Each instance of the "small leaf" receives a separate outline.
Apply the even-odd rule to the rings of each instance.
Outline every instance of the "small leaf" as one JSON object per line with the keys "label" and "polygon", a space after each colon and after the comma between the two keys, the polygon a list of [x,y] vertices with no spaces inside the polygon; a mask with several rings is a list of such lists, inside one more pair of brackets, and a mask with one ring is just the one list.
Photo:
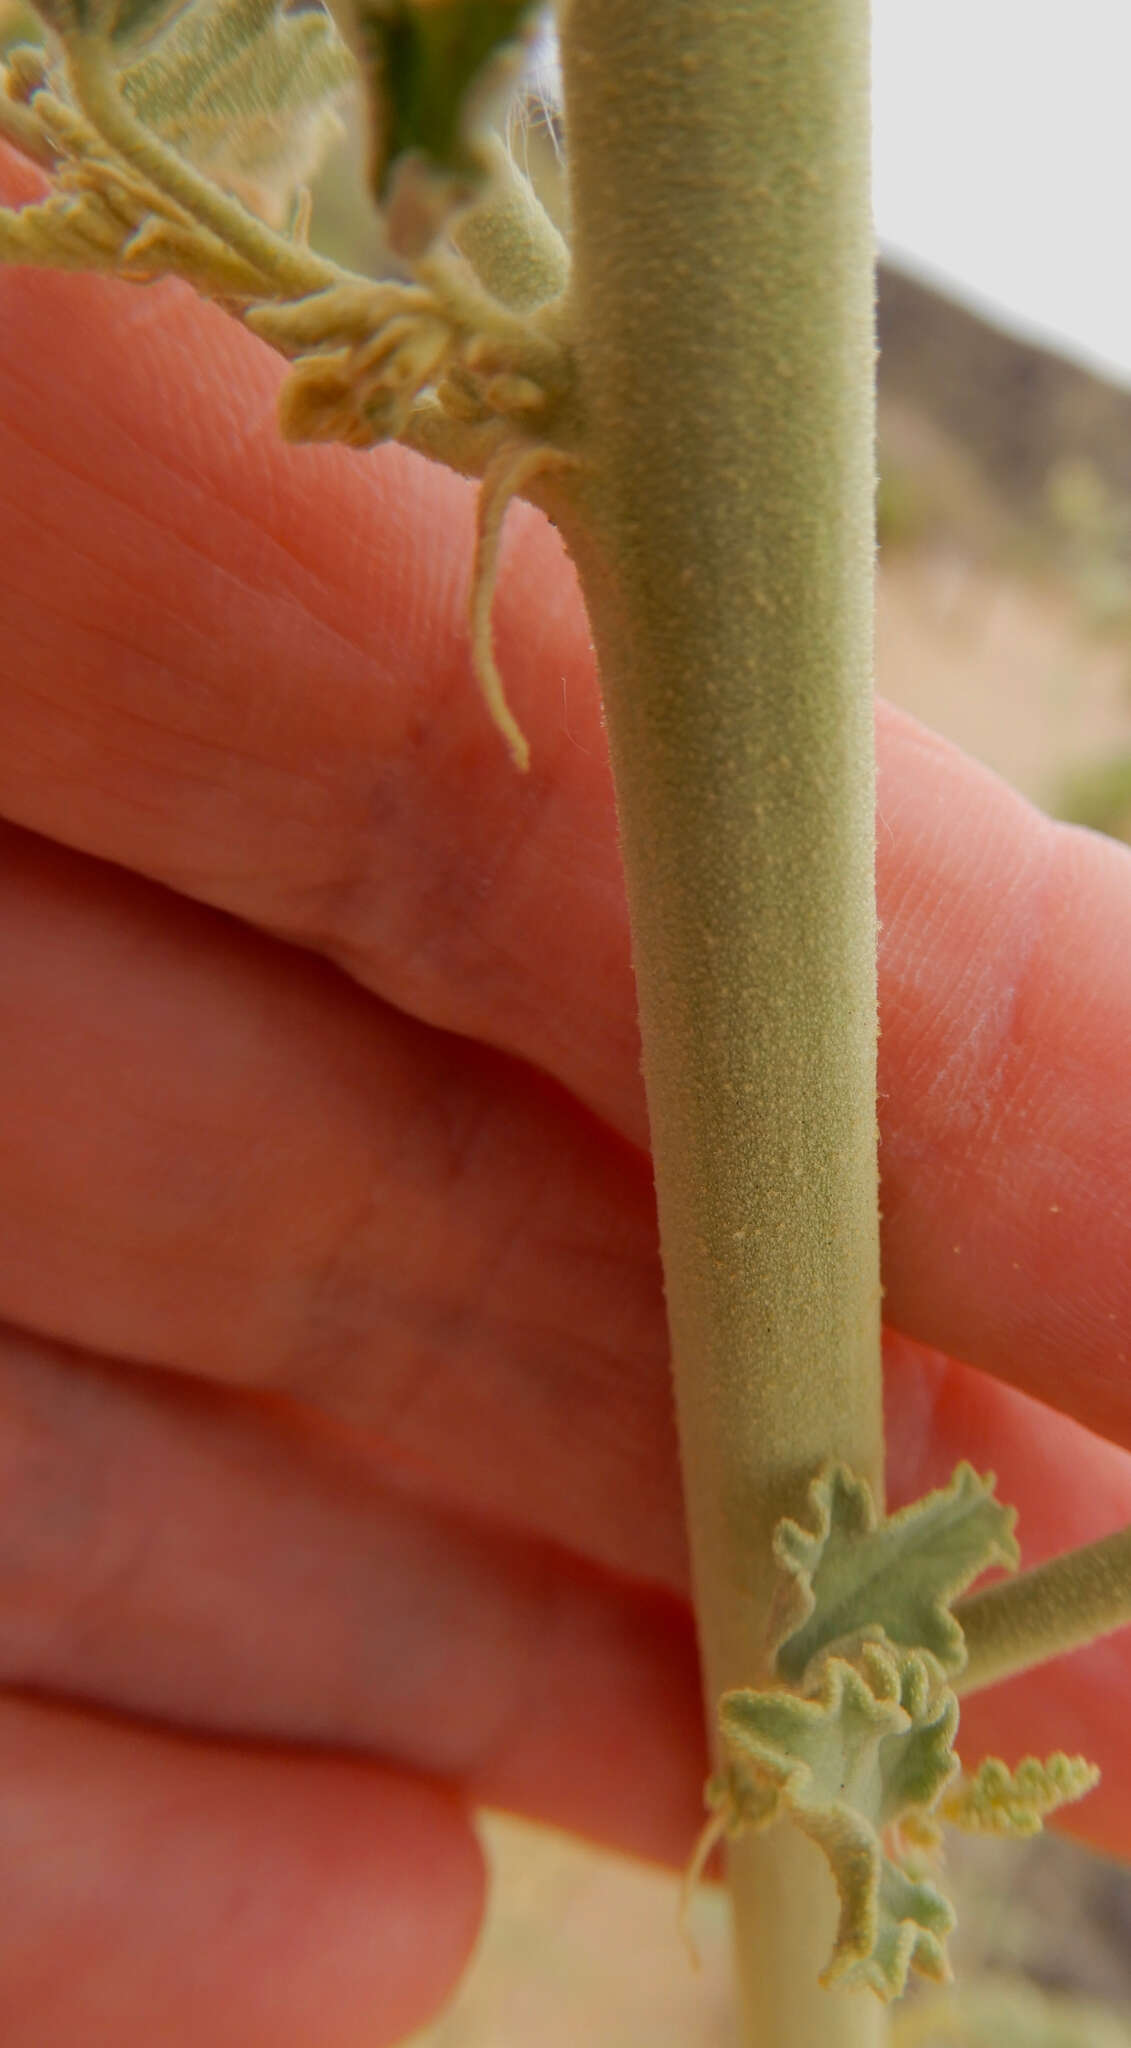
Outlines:
{"label": "small leaf", "polygon": [[387,208],[390,240],[401,255],[421,255],[454,210],[472,198],[489,173],[476,142],[519,73],[539,9],[537,0],[331,0],[334,14],[361,67],[369,104],[371,181],[377,201]]}
{"label": "small leaf", "polygon": [[1082,1798],[1099,1782],[1100,1770],[1081,1756],[1055,1752],[1043,1761],[1033,1756],[1025,1757],[1013,1772],[999,1758],[986,1758],[972,1777],[963,1777],[942,1801],[941,1816],[966,1832],[1026,1838],[1042,1831],[1044,1818],[1063,1805]]}
{"label": "small leaf", "polygon": [[120,90],[135,114],[160,138],[274,224],[286,218],[298,189],[311,176],[337,126],[334,106],[356,75],[355,67],[328,14],[319,5],[292,12],[278,0],[193,0],[144,55],[119,72]]}
{"label": "small leaf", "polygon": [[885,1855],[882,1865],[876,1913],[876,1931],[868,1954],[855,1956],[847,1950],[835,1957],[821,1981],[847,1989],[868,1988],[886,2003],[902,1994],[911,1971],[940,1984],[951,1977],[945,1944],[956,1923],[952,1905],[932,1882],[913,1879]]}
{"label": "small leaf", "polygon": [[926,1659],[868,1641],[860,1647],[860,1667],[832,1655],[823,1662],[820,1694],[808,1699],[785,1689],[726,1693],[720,1705],[721,1728],[736,1757],[776,1787],[795,1821],[824,1850],[838,1888],[841,1910],[834,1952],[822,1981],[866,1985],[886,2000],[901,1994],[910,1968],[938,1977],[947,1971],[943,1943],[954,1921],[950,1907],[932,1883],[912,1881],[887,1855],[880,1835],[909,1812],[929,1810],[957,1768],[952,1746],[958,1718],[957,1702]]}
{"label": "small leaf", "polygon": [[774,1553],[789,1579],[777,1612],[775,1668],[783,1678],[798,1684],[815,1657],[832,1645],[878,1630],[899,1647],[927,1651],[948,1675],[955,1676],[966,1661],[961,1628],[949,1610],[950,1603],[993,1563],[1016,1567],[1019,1553],[1012,1532],[1015,1513],[994,1499],[992,1475],[982,1480],[969,1464],[961,1464],[948,1485],[879,1522],[868,1485],[839,1464],[825,1468],[810,1485],[811,1529],[789,1518],[778,1524]]}

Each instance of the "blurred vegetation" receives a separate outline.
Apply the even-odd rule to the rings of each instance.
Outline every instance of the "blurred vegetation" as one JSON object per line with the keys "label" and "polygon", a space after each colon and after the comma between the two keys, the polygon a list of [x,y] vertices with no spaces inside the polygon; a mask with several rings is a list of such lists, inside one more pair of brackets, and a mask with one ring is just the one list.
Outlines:
{"label": "blurred vegetation", "polygon": [[1086,826],[1131,844],[1131,750],[1075,768],[1065,777],[1051,805],[1054,815],[1065,821]]}
{"label": "blurred vegetation", "polygon": [[1047,475],[1044,494],[1046,511],[1056,552],[1082,606],[1086,624],[1094,630],[1131,634],[1131,501],[1113,488],[1090,460],[1072,455],[1055,463]]}
{"label": "blurred vegetation", "polygon": [[1047,1995],[1020,1980],[1002,1978],[916,1998],[895,2014],[891,2048],[1131,2048],[1131,2030],[1110,2012],[1088,2000]]}

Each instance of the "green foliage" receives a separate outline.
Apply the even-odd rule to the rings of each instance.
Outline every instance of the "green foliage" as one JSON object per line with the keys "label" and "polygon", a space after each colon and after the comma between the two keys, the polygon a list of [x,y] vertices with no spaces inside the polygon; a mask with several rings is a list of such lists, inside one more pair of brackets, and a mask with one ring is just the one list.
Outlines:
{"label": "green foliage", "polygon": [[749,1826],[763,1829],[785,1814],[823,1849],[838,1888],[840,1916],[834,1949],[821,1981],[871,1991],[887,2002],[903,1993],[910,1970],[941,1981],[948,1973],[946,1945],[954,1916],[932,1873],[945,1820],[977,1832],[1023,1835],[1039,1832],[1044,1816],[1090,1790],[1100,1774],[1081,1758],[1055,1754],[1043,1762],[1028,1757],[1012,1772],[999,1759],[987,1759],[971,1777],[961,1777],[954,1746],[960,1707],[951,1683],[967,1663],[963,1631],[951,1603],[990,1564],[1017,1564],[1012,1511],[995,1501],[992,1482],[963,1463],[946,1486],[881,1521],[867,1485],[841,1465],[825,1466],[809,1486],[809,1526],[784,1518],[774,1533],[774,1553],[784,1574],[773,1663],[781,1685],[731,1690],[720,1701],[719,1720],[729,1764],[707,1787],[713,1814],[692,1867],[697,1872],[715,1840]]}
{"label": "green foliage", "polygon": [[992,1564],[1016,1566],[1019,1554],[1012,1532],[1015,1514],[994,1500],[992,1476],[983,1479],[963,1463],[947,1485],[879,1523],[869,1487],[838,1464],[825,1468],[809,1486],[810,1528],[788,1518],[777,1527],[774,1553],[787,1578],[776,1614],[775,1670],[785,1679],[799,1684],[814,1659],[833,1645],[877,1629],[894,1645],[928,1652],[948,1675],[957,1675],[964,1660],[961,1629],[950,1611],[950,1603]]}
{"label": "green foliage", "polygon": [[1092,463],[1081,459],[1064,459],[1053,466],[1045,485],[1046,504],[1056,542],[1088,624],[1096,631],[1124,634],[1131,625],[1131,504],[1114,491]]}
{"label": "green foliage", "polygon": [[913,1878],[887,1855],[882,1835],[913,1808],[930,1808],[957,1768],[952,1745],[958,1718],[957,1702],[925,1659],[869,1643],[862,1647],[858,1666],[831,1655],[823,1662],[820,1695],[808,1698],[786,1691],[737,1691],[723,1696],[719,1720],[730,1749],[776,1789],[797,1823],[825,1851],[838,1888],[842,1908],[834,1952],[823,1981],[870,1988],[886,2000],[902,1992],[911,1966],[930,1977],[946,1976],[945,1939],[953,1925],[952,1909],[933,1883]]}
{"label": "green foliage", "polygon": [[479,144],[490,117],[514,82],[521,64],[525,31],[537,9],[531,0],[331,0],[335,15],[361,66],[370,108],[370,174],[377,199],[386,208],[392,245],[407,257],[422,254],[458,207],[472,198],[489,173]]}
{"label": "green foliage", "polygon": [[1081,1756],[1055,1752],[1043,1761],[1029,1755],[1012,1772],[999,1758],[986,1758],[972,1777],[964,1777],[947,1794],[942,1805],[943,1818],[967,1832],[1024,1838],[1041,1832],[1045,1817],[1063,1805],[1085,1796],[1099,1781],[1099,1769]]}
{"label": "green foliage", "polygon": [[292,12],[277,0],[198,0],[182,11],[148,51],[120,72],[120,87],[126,101],[146,127],[262,215],[275,221],[286,217],[297,190],[312,174],[335,130],[334,105],[356,76],[354,65],[329,16],[320,6]]}
{"label": "green foliage", "polygon": [[[43,18],[59,31],[65,61],[48,63],[27,50],[12,52],[0,92],[0,128],[24,148],[36,123],[64,167],[79,131],[70,136],[55,109],[59,104],[78,112],[69,69],[93,45],[99,62],[109,61],[122,100],[150,137],[166,145],[263,218],[276,223],[285,221],[337,128],[335,106],[356,76],[354,64],[324,9],[314,5],[295,12],[280,0],[198,0],[170,15],[170,0],[121,0],[117,13],[95,16],[89,28],[56,0],[44,0]],[[115,162],[116,149],[93,148],[89,124],[80,153],[89,160],[81,189],[123,187],[127,165]],[[38,61],[38,79],[27,64]]]}
{"label": "green foliage", "polygon": [[1051,806],[1056,816],[1069,822],[1080,824],[1131,843],[1131,753],[1126,751],[1075,768],[1055,794]]}

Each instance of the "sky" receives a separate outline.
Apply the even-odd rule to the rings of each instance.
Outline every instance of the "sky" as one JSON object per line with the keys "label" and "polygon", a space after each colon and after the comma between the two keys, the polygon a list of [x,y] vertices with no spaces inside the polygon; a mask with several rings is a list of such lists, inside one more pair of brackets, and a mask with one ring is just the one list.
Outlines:
{"label": "sky", "polygon": [[874,0],[874,204],[880,247],[928,279],[953,287],[991,317],[1068,351],[1131,385],[1131,0]]}

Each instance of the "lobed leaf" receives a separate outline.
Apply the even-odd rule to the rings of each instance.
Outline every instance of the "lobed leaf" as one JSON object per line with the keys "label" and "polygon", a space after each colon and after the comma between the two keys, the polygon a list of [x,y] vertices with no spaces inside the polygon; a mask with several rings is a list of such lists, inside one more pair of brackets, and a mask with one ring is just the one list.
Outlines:
{"label": "lobed leaf", "polygon": [[879,1521],[868,1485],[841,1465],[826,1466],[808,1489],[812,1528],[784,1518],[775,1534],[775,1555],[788,1580],[775,1614],[775,1671],[790,1683],[800,1683],[814,1659],[833,1645],[879,1631],[895,1646],[929,1653],[949,1676],[958,1675],[966,1659],[960,1625],[949,1610],[951,1602],[992,1564],[1015,1567],[1020,1558],[1012,1531],[1016,1513],[994,1499],[992,1475],[982,1478],[964,1462],[947,1486]]}
{"label": "lobed leaf", "polygon": [[1003,1836],[1026,1837],[1042,1832],[1044,1818],[1063,1805],[1085,1796],[1100,1780],[1099,1768],[1080,1756],[1056,1752],[1043,1760],[1031,1756],[1024,1758],[1013,1772],[999,1758],[986,1758],[972,1777],[964,1776],[943,1798],[941,1817],[968,1832]]}
{"label": "lobed leaf", "polygon": [[952,1746],[958,1720],[958,1704],[930,1660],[868,1641],[859,1648],[859,1666],[832,1655],[824,1660],[819,1694],[810,1698],[785,1690],[729,1692],[720,1703],[721,1730],[735,1756],[775,1787],[796,1823],[824,1850],[837,1885],[841,1909],[834,1951],[822,1982],[866,1986],[886,2001],[902,1993],[910,1968],[935,1977],[946,1976],[945,1939],[953,1924],[952,1908],[932,1883],[912,1880],[887,1853],[881,1836],[907,1813],[931,1809],[957,1768]]}

